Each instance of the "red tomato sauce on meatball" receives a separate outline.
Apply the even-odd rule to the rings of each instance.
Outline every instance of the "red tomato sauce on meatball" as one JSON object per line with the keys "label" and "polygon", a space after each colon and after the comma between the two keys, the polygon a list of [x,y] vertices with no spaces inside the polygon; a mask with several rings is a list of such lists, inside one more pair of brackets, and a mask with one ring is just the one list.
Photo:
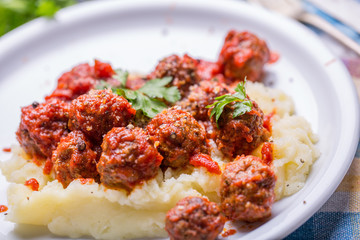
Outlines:
{"label": "red tomato sauce on meatball", "polygon": [[186,197],[178,202],[175,207],[168,211],[166,218],[165,229],[169,234],[171,240],[199,240],[204,239],[211,240],[215,240],[222,230],[226,221],[225,217],[221,214],[220,209],[217,204],[202,197]]}
{"label": "red tomato sauce on meatball", "polygon": [[275,174],[271,168],[260,159],[250,155],[246,156],[238,156],[234,161],[227,164],[226,165],[222,176],[220,189],[221,203],[221,208],[226,217],[231,220],[239,220],[249,222],[254,222],[269,217],[271,214],[271,209],[272,205],[275,200],[275,195],[274,191],[276,179]]}
{"label": "red tomato sauce on meatball", "polygon": [[148,137],[143,129],[139,128],[114,128],[105,135],[102,145],[102,153],[97,166],[100,176],[101,182],[106,186],[116,189],[124,188],[127,190],[133,189],[136,185],[154,177],[158,172],[161,162],[163,158],[155,148],[148,140]]}
{"label": "red tomato sauce on meatball", "polygon": [[270,52],[266,44],[266,42],[260,39],[255,35],[249,32],[239,32],[232,30],[227,35],[223,46],[221,50],[219,58],[218,63],[223,70],[223,73],[226,78],[232,81],[242,81],[246,76],[249,81],[260,81],[262,73],[263,66],[270,60]]}
{"label": "red tomato sauce on meatball", "polygon": [[148,75],[149,79],[157,78],[161,78],[169,76],[173,78],[171,84],[172,86],[176,86],[179,90],[182,96],[185,96],[188,92],[190,86],[195,84],[199,82],[200,78],[196,72],[199,61],[190,57],[186,54],[182,57],[176,55],[172,55],[161,60],[152,73]]}
{"label": "red tomato sauce on meatball", "polygon": [[68,120],[69,107],[68,103],[62,101],[57,99],[52,99],[40,104],[36,102],[21,109],[21,118],[20,125],[16,133],[17,139],[24,150],[30,157],[34,157],[38,159],[42,159],[51,158],[52,151],[55,150],[62,137],[66,136],[69,132],[68,125],[67,126]]}
{"label": "red tomato sauce on meatball", "polygon": [[114,127],[125,127],[135,115],[136,111],[126,99],[113,93],[109,90],[93,90],[86,94],[82,95],[71,102],[69,114],[69,126],[70,130],[80,130],[90,139],[96,142],[101,142],[103,136]]}
{"label": "red tomato sauce on meatball", "polygon": [[160,153],[164,158],[163,163],[165,166],[176,167],[180,167],[186,165],[194,154],[202,152],[203,153],[207,153],[206,146],[206,137],[205,131],[192,115],[182,110],[175,108],[169,108],[171,109],[165,110],[153,118],[147,126],[147,131],[150,136],[150,141],[156,146]]}
{"label": "red tomato sauce on meatball", "polygon": [[62,138],[56,150],[54,151],[51,159],[54,167],[56,178],[66,188],[74,179],[79,178],[92,178],[97,179],[99,174],[96,169],[96,165],[99,157],[97,152],[93,150],[93,145],[86,137],[81,131],[75,130],[68,134],[66,137]]}
{"label": "red tomato sauce on meatball", "polygon": [[260,145],[260,144],[268,139],[270,134],[263,126],[264,116],[262,110],[258,106],[256,102],[252,101],[252,110],[233,119],[234,104],[226,105],[223,113],[217,122],[212,117],[211,121],[215,132],[215,137],[219,150],[221,150],[225,156],[232,158],[243,154],[249,154]]}

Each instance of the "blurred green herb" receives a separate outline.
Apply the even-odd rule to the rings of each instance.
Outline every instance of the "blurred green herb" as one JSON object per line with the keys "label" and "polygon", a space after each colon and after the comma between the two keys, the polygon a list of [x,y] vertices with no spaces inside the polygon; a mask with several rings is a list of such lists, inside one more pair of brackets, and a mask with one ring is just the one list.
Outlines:
{"label": "blurred green herb", "polygon": [[252,107],[252,104],[250,100],[246,99],[246,91],[245,89],[246,77],[243,82],[241,82],[237,85],[235,89],[235,93],[231,95],[226,94],[215,98],[216,101],[212,104],[205,107],[209,108],[213,107],[210,114],[210,118],[212,118],[215,114],[215,118],[217,124],[219,119],[223,111],[225,106],[235,101],[234,105],[233,118],[235,118],[246,113],[247,112],[251,111]]}
{"label": "blurred green herb", "polygon": [[109,89],[111,88],[113,92],[127,99],[132,105],[135,110],[141,110],[144,115],[150,118],[152,118],[162,111],[168,107],[161,99],[163,99],[171,103],[177,102],[180,98],[180,93],[176,86],[168,87],[165,86],[170,83],[172,79],[171,77],[166,77],[159,79],[152,79],[146,82],[142,87],[137,90],[132,90],[125,87],[128,76],[128,72],[120,70],[116,70],[116,74],[112,77],[118,81],[119,85],[115,87],[104,81],[101,81],[96,87],[96,89]]}
{"label": "blurred green herb", "polygon": [[40,17],[47,17],[51,18],[60,9],[74,4],[77,2],[74,0],[0,0],[0,36],[25,23],[35,18]]}

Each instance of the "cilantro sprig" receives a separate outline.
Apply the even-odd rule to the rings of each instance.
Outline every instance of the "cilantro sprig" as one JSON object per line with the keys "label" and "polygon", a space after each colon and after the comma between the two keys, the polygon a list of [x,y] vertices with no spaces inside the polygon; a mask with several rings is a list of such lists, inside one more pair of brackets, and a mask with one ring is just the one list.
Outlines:
{"label": "cilantro sprig", "polygon": [[233,118],[235,118],[246,113],[251,111],[252,107],[252,102],[248,99],[246,99],[246,91],[245,89],[246,77],[245,80],[237,85],[235,89],[235,93],[231,95],[226,94],[215,98],[216,101],[212,104],[205,107],[207,108],[211,108],[213,107],[210,114],[210,118],[212,118],[215,114],[215,119],[217,124],[218,124],[218,120],[223,112],[225,106],[235,101],[234,105]]}
{"label": "cilantro sprig", "polygon": [[173,103],[179,100],[181,96],[179,91],[176,86],[168,87],[165,86],[170,83],[172,79],[171,77],[158,78],[147,81],[142,87],[137,90],[133,90],[126,88],[126,84],[128,77],[128,72],[121,70],[116,70],[116,74],[112,77],[118,81],[119,85],[115,87],[104,81],[101,81],[99,85],[95,88],[100,89],[112,89],[112,91],[118,95],[122,96],[128,100],[132,105],[135,110],[141,110],[144,115],[150,118],[152,118],[162,111],[167,108],[167,105],[160,99],[164,99],[168,102]]}

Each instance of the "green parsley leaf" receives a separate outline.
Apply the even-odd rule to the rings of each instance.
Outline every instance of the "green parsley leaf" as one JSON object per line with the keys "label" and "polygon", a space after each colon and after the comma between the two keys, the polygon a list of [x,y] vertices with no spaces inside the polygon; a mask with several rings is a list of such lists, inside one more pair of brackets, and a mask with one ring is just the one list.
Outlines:
{"label": "green parsley leaf", "polygon": [[181,96],[180,97],[180,93],[177,88],[177,87],[174,86],[170,87],[165,87],[167,84],[171,82],[172,78],[173,77],[163,77],[165,78],[157,79],[153,79],[146,82],[138,91],[139,91],[147,95],[152,98],[162,98],[169,102],[173,103],[179,100]]}
{"label": "green parsley leaf", "polygon": [[241,82],[236,86],[235,91],[234,97],[241,99],[245,99],[246,97],[246,93],[245,86],[246,78],[245,76],[244,82]]}
{"label": "green parsley leaf", "polygon": [[125,98],[131,103],[133,108],[138,111],[140,110],[146,116],[150,118],[152,118],[162,111],[167,108],[166,104],[157,99],[153,99],[138,91],[121,88],[113,88],[113,92]]}
{"label": "green parsley leaf", "polygon": [[[129,89],[121,88],[112,88],[112,91],[117,94],[117,95],[122,96],[128,100],[128,101],[132,103],[132,105],[136,104],[136,99],[139,97],[137,92]],[[139,108],[138,109],[133,106],[137,111]],[[139,105],[138,103],[137,106]]]}
{"label": "green parsley leaf", "polygon": [[247,101],[240,102],[236,102],[234,105],[235,108],[233,114],[233,118],[235,118],[246,113],[246,112],[250,112],[252,108],[252,102],[249,100],[245,100]]}
{"label": "green parsley leaf", "polygon": [[220,117],[224,110],[225,106],[235,101],[234,105],[233,118],[235,118],[246,113],[247,112],[251,111],[252,107],[252,103],[250,100],[246,99],[246,91],[245,89],[246,77],[243,82],[241,82],[237,85],[235,89],[235,93],[231,95],[226,94],[215,98],[216,101],[212,104],[205,107],[208,108],[213,108],[210,113],[210,118],[212,118],[215,114],[215,120],[217,124]]}
{"label": "green parsley leaf", "polygon": [[180,94],[179,90],[175,87],[166,87],[166,85],[170,83],[172,79],[171,77],[166,77],[159,79],[153,79],[146,82],[140,89],[136,90],[126,89],[126,82],[128,78],[128,72],[121,70],[116,70],[113,78],[119,80],[119,86],[112,86],[105,81],[101,81],[96,87],[96,89],[110,89],[116,94],[122,96],[128,100],[132,105],[135,110],[140,111],[147,117],[152,118],[162,111],[167,108],[167,105],[159,99],[164,99],[169,102],[173,103],[180,100]]}
{"label": "green parsley leaf", "polygon": [[128,71],[125,71],[120,69],[116,69],[115,71],[115,75],[114,73],[113,78],[119,81],[120,85],[120,86],[125,87],[128,77],[129,74]]}
{"label": "green parsley leaf", "polygon": [[136,110],[141,110],[145,116],[150,117],[148,118],[153,118],[159,113],[165,109],[167,108],[166,104],[157,99],[153,99],[141,93],[136,91],[136,95],[137,95],[136,99],[132,100],[130,100],[133,106]]}

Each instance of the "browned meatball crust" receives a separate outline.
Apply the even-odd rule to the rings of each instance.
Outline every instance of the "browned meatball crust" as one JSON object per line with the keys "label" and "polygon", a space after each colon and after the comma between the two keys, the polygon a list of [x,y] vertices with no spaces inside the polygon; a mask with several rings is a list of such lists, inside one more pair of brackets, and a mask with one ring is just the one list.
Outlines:
{"label": "browned meatball crust", "polygon": [[149,79],[158,78],[169,77],[173,77],[171,85],[176,86],[179,90],[182,96],[186,95],[188,91],[190,86],[199,82],[200,80],[199,76],[196,73],[196,68],[198,64],[198,61],[185,54],[182,58],[176,55],[172,55],[161,60],[152,73],[148,77]]}
{"label": "browned meatball crust", "polygon": [[98,179],[98,173],[96,168],[96,164],[99,156],[96,151],[92,150],[92,145],[86,138],[84,134],[80,131],[71,131],[66,137],[62,138],[57,148],[53,153],[52,158],[53,166],[55,171],[56,179],[66,188],[74,179],[79,178],[89,178]]}
{"label": "browned meatball crust", "polygon": [[123,127],[127,125],[134,116],[136,112],[136,110],[132,108],[130,103],[124,98],[113,93],[109,90],[91,90],[89,94],[85,94],[72,101],[70,108],[70,115],[69,128],[72,130],[80,130],[90,139],[98,143],[102,141],[102,136],[115,127]]}
{"label": "browned meatball crust", "polygon": [[101,146],[103,151],[97,166],[101,178],[100,179],[105,186],[115,189],[124,189],[131,191],[136,185],[140,184],[144,181],[155,177],[158,172],[161,162],[163,158],[158,152],[153,145],[149,143],[147,134],[140,128],[133,128],[129,126],[128,128],[121,127],[119,128],[114,128],[105,135],[103,142]]}
{"label": "browned meatball crust", "polygon": [[218,63],[223,70],[225,77],[234,80],[243,81],[246,76],[249,81],[259,81],[262,73],[264,64],[268,62],[270,58],[270,52],[265,42],[253,34],[248,32],[239,32],[232,30],[227,35],[219,57]]}
{"label": "browned meatball crust", "polygon": [[211,202],[205,198],[201,197],[186,197],[178,202],[175,207],[168,211],[166,216],[165,229],[169,235],[171,240],[212,240],[216,239],[223,229],[226,219],[221,213],[219,208],[216,203]]}
{"label": "browned meatball crust", "polygon": [[206,144],[205,131],[201,125],[195,120],[193,116],[188,113],[174,107],[173,108],[167,109],[154,117],[147,126],[147,131],[150,135],[150,139],[164,158],[163,164],[166,166],[175,167],[180,167],[186,165],[193,154],[201,152],[206,152],[205,146]]}
{"label": "browned meatball crust", "polygon": [[67,126],[68,120],[68,104],[60,100],[52,99],[40,104],[35,102],[31,105],[21,108],[21,121],[18,129],[16,133],[17,139],[24,150],[30,157],[41,159],[51,158],[52,151],[55,150],[61,138],[67,135],[69,131]]}
{"label": "browned meatball crust", "polygon": [[276,179],[275,173],[272,170],[267,164],[263,163],[261,159],[250,155],[246,156],[239,156],[232,162],[226,164],[222,177],[220,186],[221,204],[222,212],[231,220],[238,220],[250,222],[254,222],[270,216],[271,214],[271,208],[275,198],[274,190]]}
{"label": "browned meatball crust", "polygon": [[217,125],[214,117],[211,119],[218,149],[226,156],[231,158],[243,154],[249,154],[263,142],[269,138],[270,134],[263,126],[264,116],[263,112],[259,107],[256,102],[252,101],[252,110],[233,119],[234,104],[232,103],[226,106],[225,107],[222,114],[219,119]]}
{"label": "browned meatball crust", "polygon": [[205,107],[214,102],[216,97],[229,93],[229,89],[223,84],[215,80],[210,81],[201,81],[198,85],[194,85],[190,87],[190,94],[181,101],[177,103],[183,110],[190,113],[196,120],[207,121],[209,120],[209,109]]}

